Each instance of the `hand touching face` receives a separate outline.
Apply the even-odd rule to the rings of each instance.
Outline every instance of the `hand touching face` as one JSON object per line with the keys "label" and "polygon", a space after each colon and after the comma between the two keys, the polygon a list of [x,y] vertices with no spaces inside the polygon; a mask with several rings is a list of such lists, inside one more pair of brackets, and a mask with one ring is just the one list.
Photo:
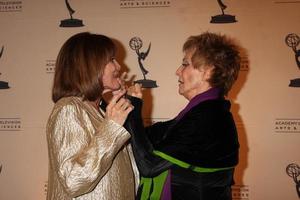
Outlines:
{"label": "hand touching face", "polygon": [[141,84],[135,83],[135,84],[131,86],[127,89],[127,93],[128,95],[136,97],[141,99],[143,95],[142,92],[142,88]]}

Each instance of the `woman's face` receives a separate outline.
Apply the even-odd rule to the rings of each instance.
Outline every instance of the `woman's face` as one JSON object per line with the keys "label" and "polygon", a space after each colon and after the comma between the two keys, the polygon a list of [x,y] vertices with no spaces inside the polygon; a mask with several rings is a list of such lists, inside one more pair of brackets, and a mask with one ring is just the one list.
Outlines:
{"label": "woman's face", "polygon": [[178,76],[179,88],[178,90],[180,95],[183,95],[186,99],[190,100],[196,95],[204,92],[210,88],[210,86],[207,80],[209,79],[210,75],[210,70],[208,69],[204,69],[204,67],[200,67],[200,69],[194,68],[192,61],[193,51],[187,51],[184,53],[184,57],[181,66],[177,69],[176,74]]}
{"label": "woman's face", "polygon": [[113,59],[105,66],[104,71],[102,81],[104,88],[104,89],[103,93],[107,93],[106,92],[119,90],[121,87],[120,72],[120,68],[121,68],[118,62],[114,59]]}

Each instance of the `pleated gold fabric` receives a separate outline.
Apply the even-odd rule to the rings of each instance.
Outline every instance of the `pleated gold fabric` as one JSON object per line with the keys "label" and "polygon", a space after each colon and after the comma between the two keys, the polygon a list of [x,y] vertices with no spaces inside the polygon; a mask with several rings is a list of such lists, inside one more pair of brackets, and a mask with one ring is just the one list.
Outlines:
{"label": "pleated gold fabric", "polygon": [[82,101],[80,97],[66,97],[58,101],[55,105],[48,121],[46,130],[48,146],[49,162],[49,172],[48,179],[47,200],[125,200],[133,200],[135,195],[135,189],[138,182],[137,170],[128,141],[130,135],[125,128],[116,123],[111,120],[104,119],[104,112],[98,111],[86,101]]}

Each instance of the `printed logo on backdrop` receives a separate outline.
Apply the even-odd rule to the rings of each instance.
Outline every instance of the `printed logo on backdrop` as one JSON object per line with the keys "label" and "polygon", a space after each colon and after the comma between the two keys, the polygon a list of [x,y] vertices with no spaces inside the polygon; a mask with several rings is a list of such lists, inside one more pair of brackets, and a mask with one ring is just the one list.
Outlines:
{"label": "printed logo on backdrop", "polygon": [[76,11],[73,9],[68,1],[69,0],[65,0],[65,4],[68,10],[70,17],[70,18],[62,20],[61,19],[60,26],[61,27],[80,27],[84,26],[83,21],[80,19],[73,18],[73,15]]}
{"label": "printed logo on backdrop", "polygon": [[274,128],[276,133],[300,133],[300,119],[291,119],[285,118],[283,119],[276,119],[275,122],[275,128]]}
{"label": "printed logo on backdrop", "polygon": [[[0,89],[8,89],[9,87],[8,82],[4,81],[1,81],[1,79],[0,80]],[[4,46],[3,45],[0,51],[0,61],[3,54],[4,50]],[[0,77],[1,77],[2,73],[0,71]]]}
{"label": "printed logo on backdrop", "polygon": [[133,82],[138,83],[140,83],[141,84],[143,88],[153,88],[158,87],[156,83],[156,81],[152,80],[146,78],[146,74],[150,73],[149,72],[144,66],[143,62],[147,57],[150,51],[151,45],[151,43],[149,43],[148,50],[147,48],[146,52],[141,52],[140,49],[142,48],[143,44],[142,40],[138,37],[133,37],[129,42],[129,44],[130,48],[136,52],[137,56],[138,64],[144,78]]}
{"label": "printed logo on backdrop", "polygon": [[20,131],[21,129],[21,118],[0,118],[0,131]]}
{"label": "printed logo on backdrop", "polygon": [[166,7],[170,7],[171,5],[171,0],[120,0],[120,8],[151,8]]}
{"label": "printed logo on backdrop", "polygon": [[22,1],[0,1],[0,12],[21,12],[22,10]]}
{"label": "printed logo on backdrop", "polygon": [[[300,49],[298,49],[299,44],[300,42],[300,38],[297,34],[293,33],[289,33],[285,38],[285,44],[293,50],[296,63],[298,70],[300,70]],[[298,78],[290,80],[290,82],[289,86],[292,87],[300,87],[300,78]]]}
{"label": "printed logo on backdrop", "polygon": [[249,200],[249,186],[245,185],[234,185],[230,188],[232,188],[232,199],[235,200]]}
{"label": "printed logo on backdrop", "polygon": [[286,172],[288,176],[292,178],[295,184],[297,194],[300,199],[300,180],[298,180],[298,178],[300,174],[300,168],[297,164],[293,163],[291,164],[289,164],[286,168]]}
{"label": "printed logo on backdrop", "polygon": [[234,23],[238,21],[236,20],[234,15],[225,14],[225,12],[224,12],[227,7],[222,1],[223,0],[217,0],[217,2],[219,6],[222,13],[223,14],[216,15],[211,17],[211,19],[210,23]]}
{"label": "printed logo on backdrop", "polygon": [[46,62],[45,69],[46,73],[53,74],[55,71],[55,66],[56,60],[46,60]]}

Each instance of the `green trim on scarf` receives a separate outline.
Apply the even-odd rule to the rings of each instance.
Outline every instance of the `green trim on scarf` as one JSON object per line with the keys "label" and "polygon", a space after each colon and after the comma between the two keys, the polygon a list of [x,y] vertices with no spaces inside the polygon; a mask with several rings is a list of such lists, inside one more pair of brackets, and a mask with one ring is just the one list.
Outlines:
{"label": "green trim on scarf", "polygon": [[[169,170],[166,170],[157,176],[152,178],[141,177],[140,186],[141,188],[142,186],[142,191],[140,200],[159,200],[161,197],[161,195],[163,188],[165,182],[169,172]],[[154,150],[153,153],[154,154],[174,164],[186,169],[190,169],[195,172],[204,173],[209,173],[226,170],[234,168],[234,166],[232,167],[220,168],[206,168],[195,166],[194,166],[183,161],[177,159],[162,152]]]}
{"label": "green trim on scarf", "polygon": [[226,170],[234,168],[235,167],[218,168],[206,168],[195,166],[194,166],[183,161],[177,159],[162,152],[154,150],[153,153],[158,156],[159,156],[164,159],[183,168],[190,169],[195,172],[208,173],[210,173],[220,171]]}
{"label": "green trim on scarf", "polygon": [[[155,177],[152,178],[148,178],[142,177],[140,182],[140,186],[142,186],[142,192],[140,200],[158,200],[160,199],[164,184],[168,175],[169,171],[170,170],[166,170],[159,175]],[[150,194],[151,187],[153,187],[152,193]]]}

